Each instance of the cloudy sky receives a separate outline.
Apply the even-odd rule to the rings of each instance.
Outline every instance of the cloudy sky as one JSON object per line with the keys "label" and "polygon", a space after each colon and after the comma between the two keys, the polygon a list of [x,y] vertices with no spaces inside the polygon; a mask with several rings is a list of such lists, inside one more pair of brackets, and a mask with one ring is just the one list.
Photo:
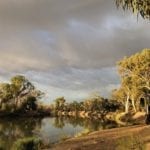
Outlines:
{"label": "cloudy sky", "polygon": [[150,22],[141,19],[140,17],[137,23],[137,18],[130,13],[117,10],[115,5],[114,0],[0,0],[0,81],[8,81],[12,75],[23,74],[33,82],[38,88],[47,93],[46,96],[47,101],[50,101],[59,96],[64,96],[69,100],[80,99],[86,97],[92,92],[99,91],[104,96],[109,96],[112,89],[113,89],[119,86],[119,78],[115,66],[117,61],[126,56],[128,56],[137,52],[144,48],[150,48]]}

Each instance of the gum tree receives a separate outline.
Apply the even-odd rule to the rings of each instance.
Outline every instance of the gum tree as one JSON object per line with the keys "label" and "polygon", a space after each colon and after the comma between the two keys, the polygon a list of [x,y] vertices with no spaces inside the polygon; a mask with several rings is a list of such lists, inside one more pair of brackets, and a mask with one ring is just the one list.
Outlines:
{"label": "gum tree", "polygon": [[0,106],[6,106],[10,108],[10,110],[21,110],[21,111],[33,109],[35,110],[36,108],[36,101],[41,98],[42,98],[43,94],[41,91],[37,90],[31,82],[23,76],[22,75],[18,75],[13,77],[12,76],[10,83],[1,83],[0,86]]}
{"label": "gum tree", "polygon": [[[149,102],[150,84],[150,49],[145,49],[140,52],[130,57],[126,57],[118,63],[118,70],[121,77],[121,87],[122,89],[123,87],[127,97],[126,101],[126,105],[130,104],[129,103],[129,99],[130,99],[135,112],[136,112],[136,107],[135,103],[137,103],[137,101],[138,97],[142,96],[145,98],[147,105]],[[147,106],[148,108],[148,105]]]}
{"label": "gum tree", "polygon": [[116,3],[117,7],[122,7],[123,10],[130,10],[135,14],[139,15],[139,14],[143,17],[141,18],[148,19],[150,20],[150,0],[116,0]]}

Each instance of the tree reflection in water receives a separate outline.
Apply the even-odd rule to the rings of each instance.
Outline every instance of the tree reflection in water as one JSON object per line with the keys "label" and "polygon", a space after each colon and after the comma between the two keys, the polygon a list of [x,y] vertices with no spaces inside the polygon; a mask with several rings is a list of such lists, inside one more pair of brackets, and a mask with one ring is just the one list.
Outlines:
{"label": "tree reflection in water", "polygon": [[34,135],[32,134],[36,135],[33,132],[41,128],[41,119],[25,118],[21,119],[16,118],[14,119],[8,118],[6,119],[2,118],[4,119],[0,119],[0,149],[4,149],[9,150],[11,146],[12,146],[14,142],[21,138],[28,137],[30,137]]}
{"label": "tree reflection in water", "polygon": [[[59,136],[62,132],[61,133],[62,129],[65,133],[65,135],[70,135],[70,132],[77,130],[79,132],[80,132],[85,129],[88,129],[88,131],[93,131],[110,128],[115,127],[116,127],[116,124],[111,122],[103,122],[98,119],[87,118],[69,117],[57,117],[55,118],[46,118],[46,120],[31,118],[24,118],[20,119],[16,118],[11,119],[11,118],[0,119],[0,149],[8,150],[12,147],[14,142],[15,142],[19,139],[29,137],[37,137],[42,139],[43,141],[43,143],[45,143],[44,139],[46,138],[47,140],[47,132],[49,135],[50,133],[49,138],[50,143],[55,138],[57,141],[61,139],[60,138]],[[51,129],[49,133],[46,130],[46,135],[45,132],[42,132],[42,128]],[[53,132],[57,132],[59,134],[51,133]],[[41,131],[43,135],[43,136],[40,135]],[[52,129],[54,126],[55,130]],[[77,134],[77,133],[78,132],[74,133]],[[72,136],[74,135],[73,133]]]}
{"label": "tree reflection in water", "polygon": [[117,124],[115,122],[105,121],[105,122],[98,119],[88,118],[71,117],[70,117],[56,117],[54,122],[53,125],[57,128],[62,128],[66,125],[64,124],[71,124],[74,128],[78,126],[80,126],[84,128],[85,129],[89,129],[91,131],[96,131],[102,129],[102,130],[105,129],[117,127]]}

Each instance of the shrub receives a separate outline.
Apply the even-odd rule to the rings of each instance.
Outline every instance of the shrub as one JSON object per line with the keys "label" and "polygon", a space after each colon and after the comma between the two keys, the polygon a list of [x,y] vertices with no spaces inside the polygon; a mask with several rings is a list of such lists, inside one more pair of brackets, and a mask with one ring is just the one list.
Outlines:
{"label": "shrub", "polygon": [[12,148],[12,150],[40,150],[41,142],[41,140],[37,138],[33,137],[28,137],[26,138],[20,139],[15,142]]}
{"label": "shrub", "polygon": [[5,142],[0,139],[0,150],[4,150],[5,148]]}

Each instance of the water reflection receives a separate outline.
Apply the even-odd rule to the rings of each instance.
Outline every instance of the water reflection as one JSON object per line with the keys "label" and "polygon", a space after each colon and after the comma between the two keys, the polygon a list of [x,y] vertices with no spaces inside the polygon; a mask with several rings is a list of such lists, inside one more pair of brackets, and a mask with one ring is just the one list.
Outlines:
{"label": "water reflection", "polygon": [[78,126],[80,126],[84,128],[85,129],[89,129],[91,131],[96,131],[101,129],[105,129],[117,127],[117,124],[115,122],[105,121],[105,122],[98,119],[89,118],[85,118],[71,117],[57,117],[59,118],[55,118],[55,121],[53,125],[57,128],[62,128],[66,125],[64,124],[71,124],[74,128]]}
{"label": "water reflection", "polygon": [[41,120],[39,119],[27,119],[29,118],[21,119],[14,119],[9,118],[5,119],[0,119],[0,148],[7,149],[9,150],[11,145],[13,145],[13,144],[17,139],[25,137],[29,137],[33,135],[33,131],[36,129],[42,128],[41,127]]}
{"label": "water reflection", "polygon": [[63,117],[58,117],[56,118],[49,118],[41,119],[29,118],[17,119],[19,118],[13,119],[9,118],[5,119],[0,119],[0,148],[4,148],[6,150],[10,150],[10,149],[15,141],[21,138],[27,137],[34,136],[41,138],[44,142],[48,143],[52,143],[57,141],[61,139],[64,136],[73,136],[78,133],[84,130],[85,129],[92,131],[109,128],[114,127],[116,127],[116,124],[108,122],[101,122],[100,120],[92,119],[75,118]]}

